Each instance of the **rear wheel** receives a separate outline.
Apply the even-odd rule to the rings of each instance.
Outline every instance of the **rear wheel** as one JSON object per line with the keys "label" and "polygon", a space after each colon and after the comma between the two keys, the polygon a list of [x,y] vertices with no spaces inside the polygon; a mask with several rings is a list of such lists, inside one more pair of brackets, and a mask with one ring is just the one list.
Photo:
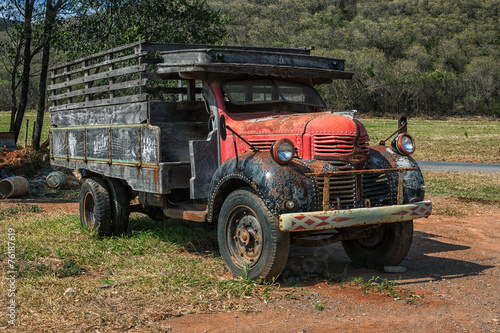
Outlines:
{"label": "rear wheel", "polygon": [[111,226],[110,231],[112,235],[119,235],[123,234],[127,232],[129,220],[130,210],[130,202],[128,193],[127,189],[125,185],[121,180],[112,178],[106,178],[105,181],[109,190],[110,199],[111,207]]}
{"label": "rear wheel", "polygon": [[290,242],[289,234],[279,230],[278,221],[269,211],[260,198],[249,189],[241,189],[233,192],[226,198],[221,209],[218,222],[218,240],[221,254],[227,266],[235,276],[241,276],[245,278],[269,280],[278,276],[285,267],[288,257]]}
{"label": "rear wheel", "polygon": [[111,225],[111,207],[109,193],[106,185],[103,180],[96,178],[86,178],[82,185],[80,193],[80,218],[82,226],[89,230],[98,232],[100,236],[108,235],[110,233]]}
{"label": "rear wheel", "polygon": [[365,236],[361,239],[347,240],[341,242],[346,253],[351,260],[364,266],[380,268],[384,266],[394,266],[400,264],[406,256],[411,246],[413,235],[413,221],[407,221],[395,223],[386,223],[365,232]]}

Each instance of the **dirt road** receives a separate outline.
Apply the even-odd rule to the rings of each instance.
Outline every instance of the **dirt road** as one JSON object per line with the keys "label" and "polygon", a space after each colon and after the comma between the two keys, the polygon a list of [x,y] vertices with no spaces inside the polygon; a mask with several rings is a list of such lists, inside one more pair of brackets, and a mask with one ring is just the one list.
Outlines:
{"label": "dirt road", "polygon": [[[402,264],[407,270],[394,288],[403,292],[408,288],[415,294],[421,296],[412,304],[386,296],[384,292],[363,293],[360,287],[353,286],[346,288],[315,281],[301,282],[296,288],[296,297],[283,297],[270,302],[253,301],[256,313],[190,314],[166,320],[162,323],[173,332],[411,332],[500,332],[500,213],[493,210],[487,216],[459,218],[442,216],[432,216],[415,222],[415,238],[409,254]],[[399,278],[398,274],[381,273],[377,271],[352,267],[339,244],[335,244],[326,248],[316,249],[292,248],[286,274],[291,272],[304,275],[308,272],[328,267],[329,273],[343,275],[346,267],[348,277],[362,276],[369,280],[372,276],[390,280]],[[284,288],[288,293],[292,288]]]}

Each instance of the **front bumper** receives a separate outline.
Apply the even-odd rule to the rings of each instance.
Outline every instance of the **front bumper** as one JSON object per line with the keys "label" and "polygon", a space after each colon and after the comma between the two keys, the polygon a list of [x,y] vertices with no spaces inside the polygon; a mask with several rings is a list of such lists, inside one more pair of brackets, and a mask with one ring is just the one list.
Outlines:
{"label": "front bumper", "polygon": [[291,213],[280,215],[279,222],[280,230],[288,232],[321,230],[375,224],[401,222],[429,216],[432,210],[432,205],[431,201],[421,201],[409,204],[397,205],[368,208],[361,208],[342,210],[332,210],[311,212]]}

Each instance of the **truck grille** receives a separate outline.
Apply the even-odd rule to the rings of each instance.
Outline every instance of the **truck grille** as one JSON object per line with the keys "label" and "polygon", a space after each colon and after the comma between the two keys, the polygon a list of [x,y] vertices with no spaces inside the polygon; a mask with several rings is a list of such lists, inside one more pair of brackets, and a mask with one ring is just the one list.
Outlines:
{"label": "truck grille", "polygon": [[[313,156],[318,155],[324,156],[347,155],[353,151],[355,142],[356,135],[351,135],[347,134],[341,135],[328,135],[314,135],[313,137],[312,152]],[[367,154],[369,154],[369,136],[366,134],[359,136],[358,143],[360,148]]]}
{"label": "truck grille", "polygon": [[[330,177],[330,208],[334,210],[337,206],[337,197],[341,202],[341,209],[348,209],[358,207],[363,207],[366,199],[369,199],[371,207],[393,204],[395,203],[395,198],[391,191],[390,180],[387,174],[370,174],[361,176],[362,190],[362,202],[356,204],[356,180],[354,175],[336,176]],[[324,177],[317,177],[316,182],[318,190],[318,207],[322,208],[322,201],[324,185]],[[330,163],[341,170],[351,170],[354,168],[349,163],[338,161],[330,161]]]}

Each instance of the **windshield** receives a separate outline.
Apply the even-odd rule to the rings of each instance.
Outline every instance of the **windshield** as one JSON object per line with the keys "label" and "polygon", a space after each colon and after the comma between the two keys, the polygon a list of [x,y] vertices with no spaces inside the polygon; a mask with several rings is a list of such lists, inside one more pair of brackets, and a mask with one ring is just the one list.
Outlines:
{"label": "windshield", "polygon": [[[289,103],[304,106],[309,106],[313,108],[298,108],[299,112],[304,112],[313,111],[317,108],[322,108],[325,106],[323,101],[317,91],[312,87],[298,83],[280,80],[251,80],[226,82],[223,86],[226,99],[226,104],[231,104],[234,106],[249,106],[257,104],[276,103]],[[249,111],[248,108],[234,107],[228,105],[232,112],[242,112]]]}

